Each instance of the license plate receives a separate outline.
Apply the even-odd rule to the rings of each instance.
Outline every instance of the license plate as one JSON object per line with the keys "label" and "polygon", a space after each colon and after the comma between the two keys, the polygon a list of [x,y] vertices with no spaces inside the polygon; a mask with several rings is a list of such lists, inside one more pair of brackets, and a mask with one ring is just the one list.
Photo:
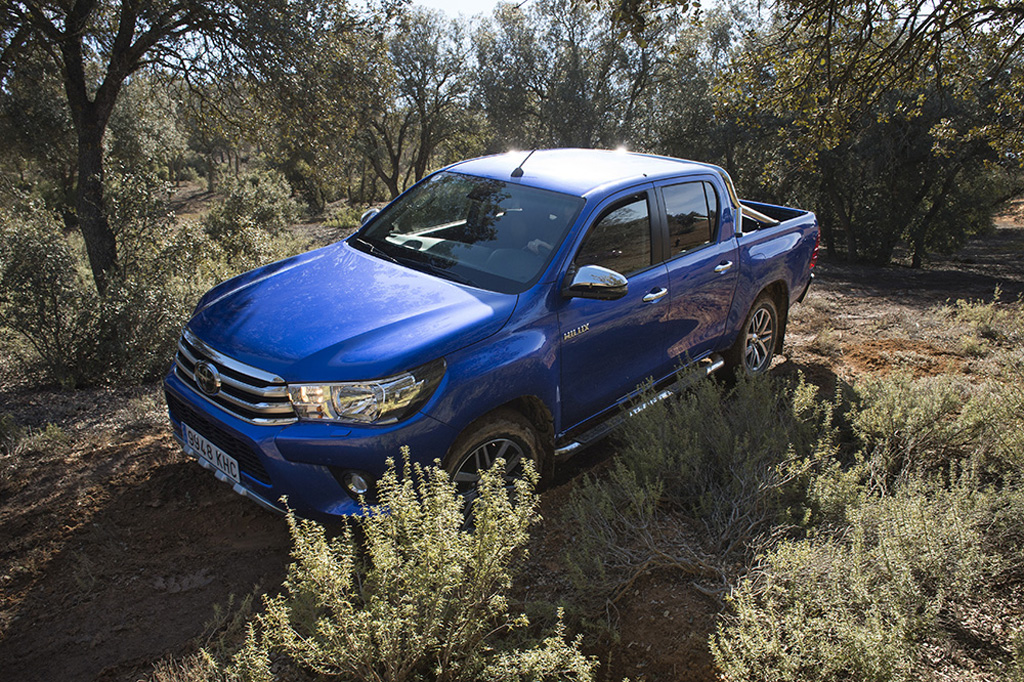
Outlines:
{"label": "license plate", "polygon": [[186,443],[193,452],[236,483],[240,483],[238,461],[209,441],[204,437],[183,423],[182,428]]}

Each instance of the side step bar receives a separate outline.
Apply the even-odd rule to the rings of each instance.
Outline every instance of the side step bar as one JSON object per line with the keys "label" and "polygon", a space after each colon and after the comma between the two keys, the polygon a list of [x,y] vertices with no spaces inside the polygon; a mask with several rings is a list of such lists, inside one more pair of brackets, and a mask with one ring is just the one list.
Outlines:
{"label": "side step bar", "polygon": [[555,449],[554,454],[556,461],[575,453],[599,440],[621,425],[627,420],[651,406],[672,396],[680,394],[696,383],[721,369],[725,363],[719,355],[714,354],[696,363],[694,368],[683,370],[676,380],[651,397],[636,404],[629,404],[610,418],[590,429],[578,435],[571,441]]}

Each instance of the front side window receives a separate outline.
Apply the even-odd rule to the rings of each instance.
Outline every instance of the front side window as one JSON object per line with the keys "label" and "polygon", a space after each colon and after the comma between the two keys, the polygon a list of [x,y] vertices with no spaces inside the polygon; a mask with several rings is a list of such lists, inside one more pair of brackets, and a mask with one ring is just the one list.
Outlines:
{"label": "front side window", "polygon": [[584,203],[582,198],[501,181],[451,172],[443,172],[432,176],[393,203],[350,240],[350,244],[369,252],[448,279],[504,293],[518,293],[525,290],[539,277],[555,248],[561,243]]}
{"label": "front side window", "polygon": [[648,204],[645,195],[631,197],[616,204],[604,213],[590,230],[574,261],[576,266],[599,265],[627,276],[635,272],[645,269],[651,265],[651,235]]}
{"label": "front side window", "polygon": [[[713,240],[717,215],[717,199],[712,188],[705,182],[692,182],[667,187],[663,189],[668,224],[670,257],[704,246]],[[714,206],[709,205],[709,196],[714,199]]]}

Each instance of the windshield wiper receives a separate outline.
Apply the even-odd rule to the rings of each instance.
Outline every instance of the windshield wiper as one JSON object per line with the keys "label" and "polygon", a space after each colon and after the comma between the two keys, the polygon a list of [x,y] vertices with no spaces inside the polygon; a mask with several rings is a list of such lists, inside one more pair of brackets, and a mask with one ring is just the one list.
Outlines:
{"label": "windshield wiper", "polygon": [[366,239],[358,236],[354,236],[349,240],[356,243],[372,254],[394,263],[430,273],[448,280],[467,285],[474,286],[469,280],[435,264],[427,260],[400,256],[394,256]]}
{"label": "windshield wiper", "polygon": [[403,263],[415,269],[421,269],[442,278],[462,284],[471,286],[475,286],[471,281],[446,269],[436,265],[428,260],[408,259],[403,258]]}
{"label": "windshield wiper", "polygon": [[359,236],[355,236],[350,240],[363,246],[366,250],[372,254],[396,264],[400,264],[399,260],[371,242]]}

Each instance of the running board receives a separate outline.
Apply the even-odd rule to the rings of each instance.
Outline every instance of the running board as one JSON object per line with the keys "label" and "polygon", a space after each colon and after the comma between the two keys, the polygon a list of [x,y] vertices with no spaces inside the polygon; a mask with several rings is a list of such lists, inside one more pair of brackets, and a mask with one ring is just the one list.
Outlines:
{"label": "running board", "polygon": [[555,449],[554,454],[556,460],[564,458],[579,451],[606,436],[629,419],[650,407],[674,395],[680,394],[699,381],[716,372],[724,366],[724,360],[716,354],[697,362],[693,369],[683,370],[675,381],[665,388],[661,389],[653,396],[623,409],[605,421],[575,437],[571,442]]}

